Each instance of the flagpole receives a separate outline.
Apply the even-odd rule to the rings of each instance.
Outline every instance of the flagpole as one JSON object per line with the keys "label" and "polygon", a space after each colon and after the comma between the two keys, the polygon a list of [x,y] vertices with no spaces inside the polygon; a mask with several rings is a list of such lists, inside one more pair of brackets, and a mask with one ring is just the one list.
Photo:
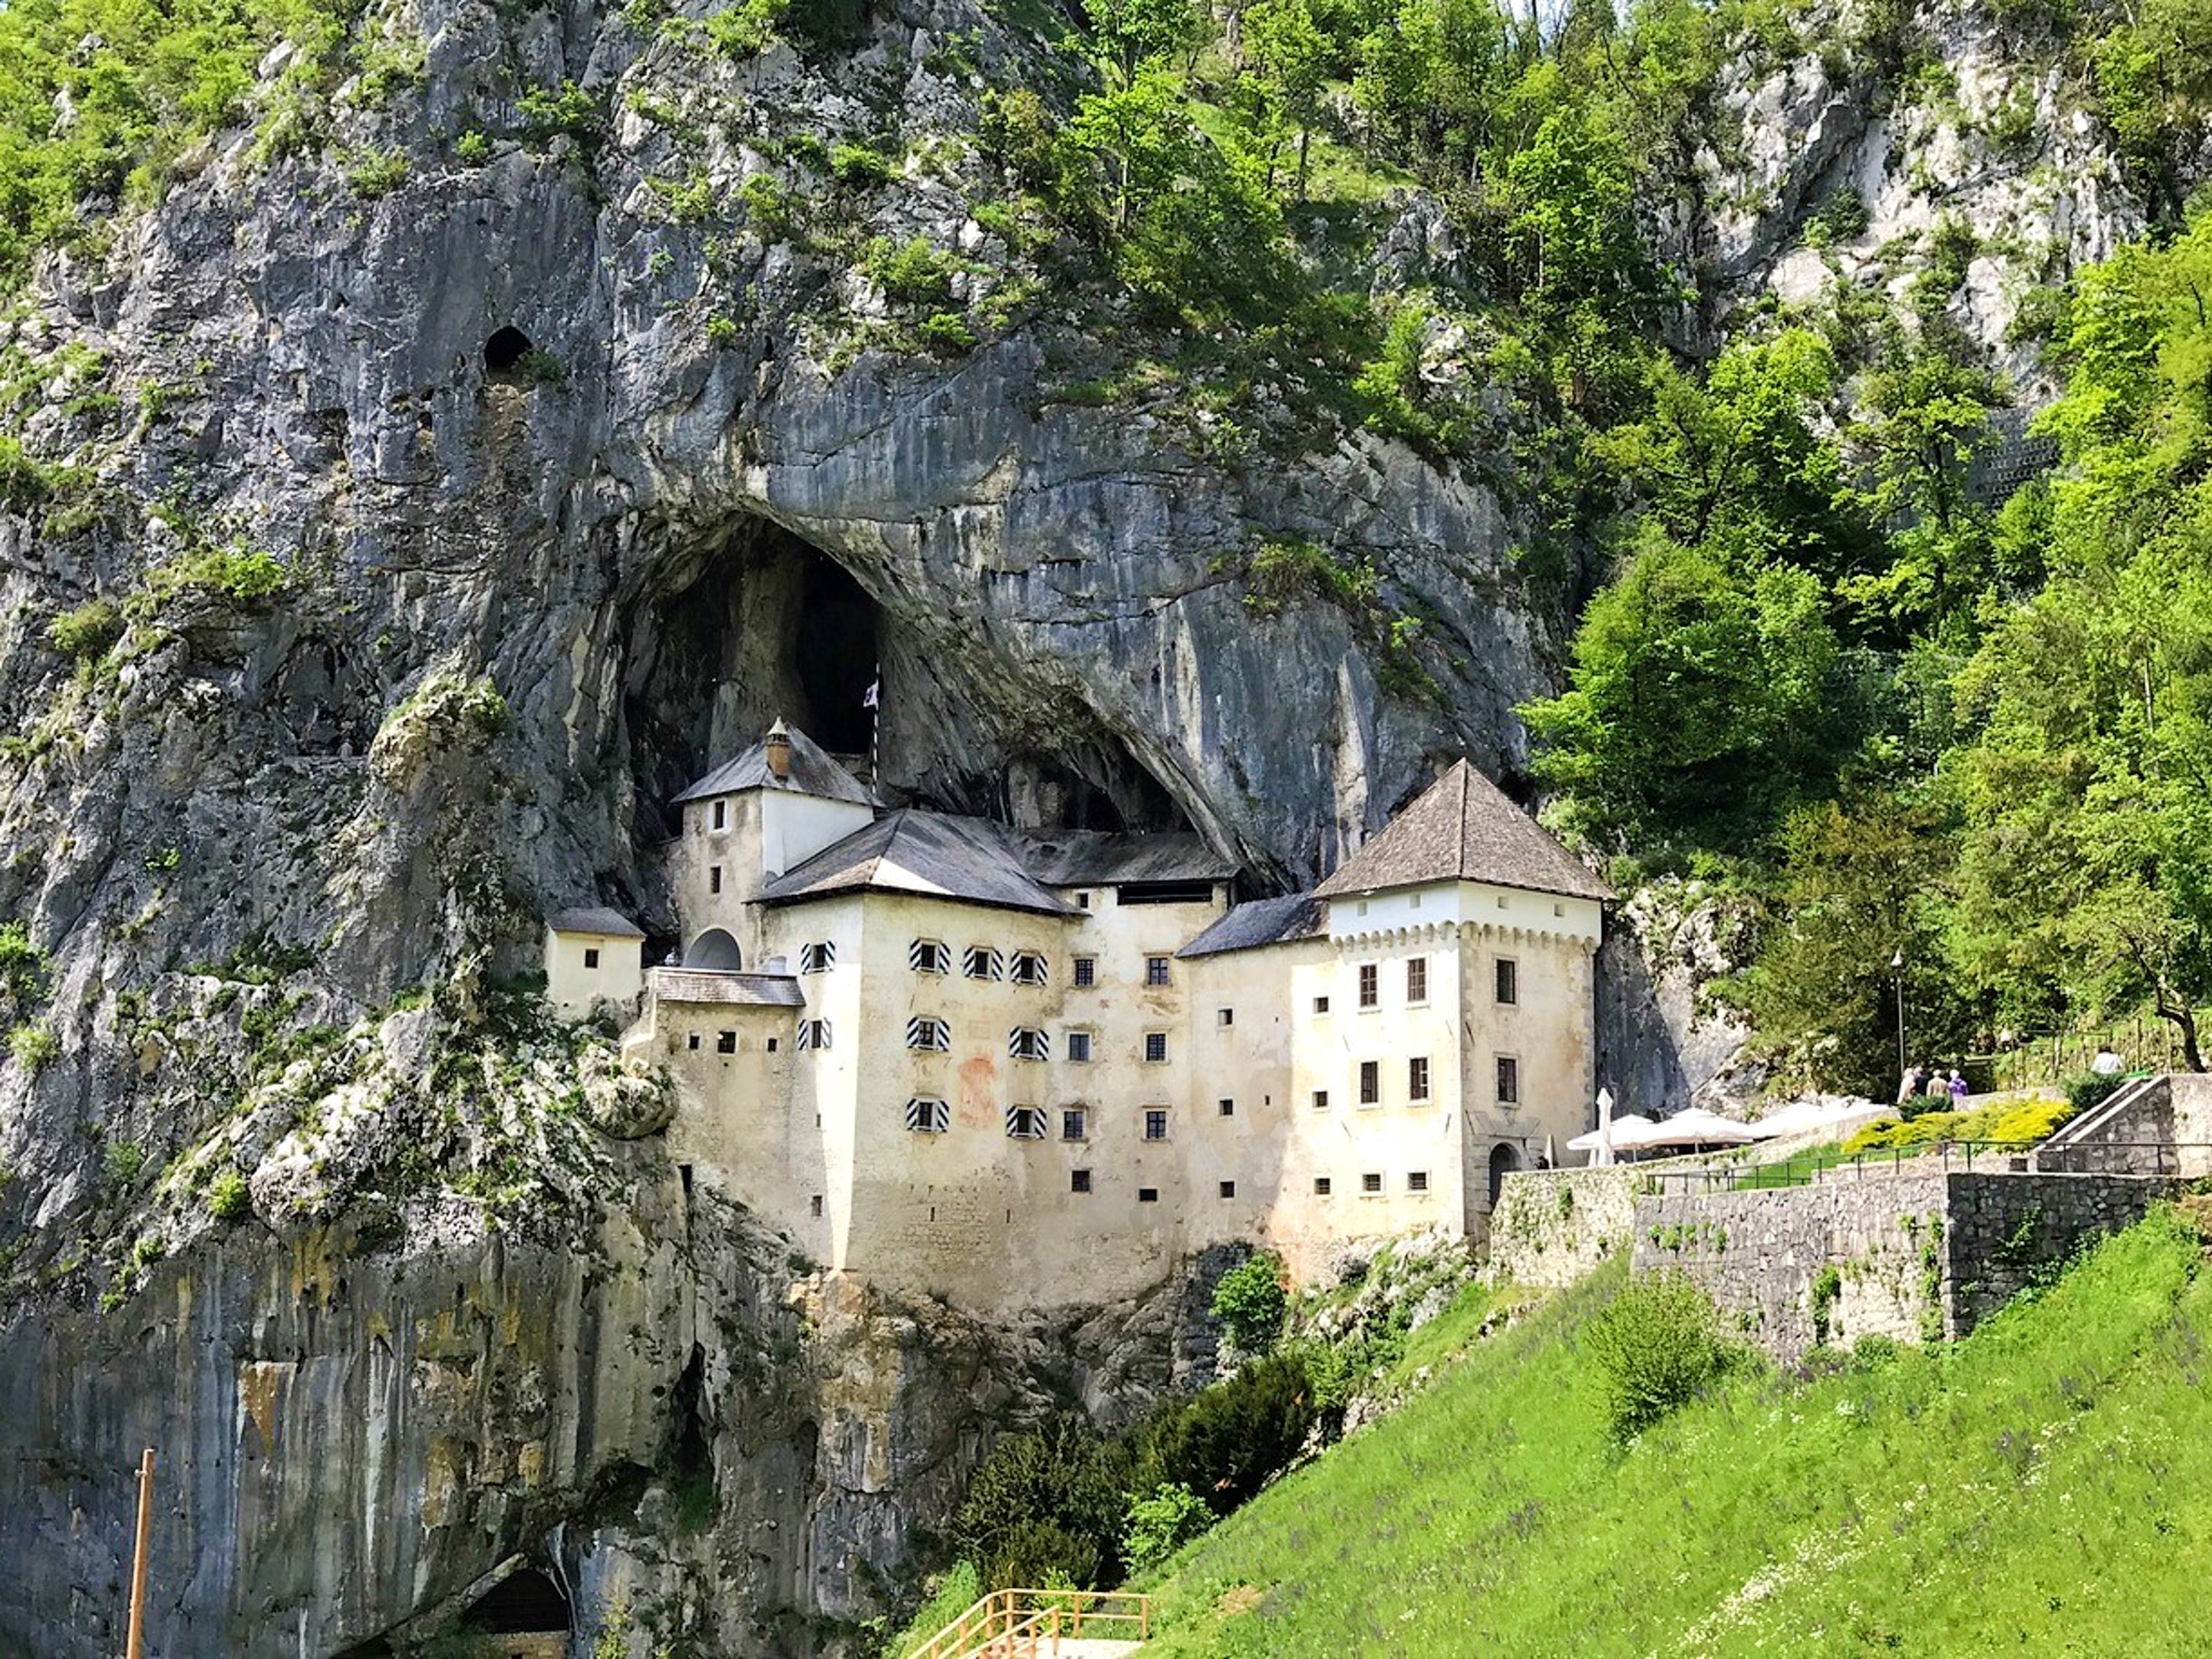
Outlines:
{"label": "flagpole", "polygon": [[153,1448],[145,1448],[140,1467],[137,1515],[127,1641],[127,1659],[143,1659],[143,1619],[151,1522],[153,1483],[155,1456]]}
{"label": "flagpole", "polygon": [[871,712],[870,768],[871,772],[870,785],[872,791],[879,790],[880,769],[880,690],[881,672],[879,661],[875,666],[874,677],[864,697],[864,706]]}

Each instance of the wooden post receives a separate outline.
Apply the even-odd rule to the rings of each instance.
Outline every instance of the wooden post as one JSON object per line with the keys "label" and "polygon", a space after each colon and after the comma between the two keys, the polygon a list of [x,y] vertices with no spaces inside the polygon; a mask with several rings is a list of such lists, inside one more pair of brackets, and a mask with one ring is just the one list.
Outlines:
{"label": "wooden post", "polygon": [[143,1659],[144,1606],[152,1514],[152,1498],[155,1453],[150,1447],[144,1449],[139,1471],[139,1492],[128,1632],[127,1659]]}

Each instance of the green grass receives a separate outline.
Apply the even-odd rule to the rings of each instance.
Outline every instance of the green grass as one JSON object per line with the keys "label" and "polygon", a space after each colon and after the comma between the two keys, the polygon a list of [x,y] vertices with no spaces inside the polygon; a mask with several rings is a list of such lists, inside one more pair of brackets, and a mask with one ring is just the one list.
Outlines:
{"label": "green grass", "polygon": [[2202,1579],[2212,1551],[2212,1447],[2205,1391],[2212,1296],[2195,1233],[2164,1212],[2099,1249],[2050,1288],[2021,1301],[1954,1348],[1898,1354],[1802,1381],[1759,1370],[1736,1376],[1621,1453],[1607,1449],[1601,1381],[1578,1347],[1578,1333],[1621,1283],[1618,1265],[1455,1359],[1403,1411],[1279,1483],[1182,1553],[1156,1585],[1165,1632],[1146,1656],[1411,1655],[2008,1653],[2172,1655],[2203,1652]]}

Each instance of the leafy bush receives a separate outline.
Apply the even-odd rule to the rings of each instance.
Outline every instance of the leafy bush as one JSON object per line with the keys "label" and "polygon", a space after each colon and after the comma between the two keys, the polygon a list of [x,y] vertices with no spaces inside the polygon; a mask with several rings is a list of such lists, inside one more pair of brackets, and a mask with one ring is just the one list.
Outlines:
{"label": "leafy bush", "polygon": [[2100,1105],[2124,1086],[2126,1079],[2119,1074],[2108,1075],[2086,1072],[2069,1079],[2063,1085],[2067,1103],[2074,1113],[2085,1113]]}
{"label": "leafy bush", "polygon": [[532,88],[517,100],[517,113],[526,137],[534,144],[543,144],[557,136],[567,135],[586,143],[596,138],[603,119],[595,100],[572,80],[565,80],[558,89]]}
{"label": "leafy bush", "polygon": [[705,332],[707,343],[719,349],[729,348],[736,344],[740,337],[740,329],[734,319],[724,314],[717,314],[708,319]]}
{"label": "leafy bush", "polygon": [[1871,220],[1866,201],[1856,187],[1847,184],[1832,193],[1806,221],[1806,240],[1808,246],[1819,248],[1852,242],[1865,233]]}
{"label": "leafy bush", "polygon": [[779,179],[768,173],[757,173],[746,178],[736,194],[744,210],[749,225],[765,240],[779,240],[788,234],[793,223],[788,190]]}
{"label": "leafy bush", "polygon": [[131,620],[145,620],[159,611],[168,599],[189,593],[210,595],[246,603],[281,592],[291,581],[289,570],[270,552],[239,547],[201,548],[149,570],[145,588],[125,602],[123,613]]}
{"label": "leafy bush", "polygon": [[481,166],[490,159],[492,152],[491,142],[482,131],[472,129],[460,135],[455,147],[455,155],[459,161],[469,166]]}
{"label": "leafy bush", "polygon": [[1315,1424],[1317,1407],[1302,1356],[1285,1353],[1262,1359],[1155,1417],[1141,1434],[1137,1468],[1141,1489],[1176,1483],[1202,1494],[1217,1516],[1231,1513],[1297,1455]]}
{"label": "leafy bush", "polygon": [[146,1152],[142,1146],[126,1139],[117,1139],[107,1141],[101,1156],[104,1170],[109,1178],[118,1186],[128,1187],[137,1179],[146,1163]]}
{"label": "leafy bush", "polygon": [[17,1026],[9,1032],[9,1049],[15,1060],[26,1072],[35,1074],[59,1054],[59,1039],[50,1025],[41,1022],[32,1022]]}
{"label": "leafy bush", "polygon": [[1236,1346],[1248,1352],[1261,1352],[1272,1345],[1281,1328],[1287,1307],[1279,1259],[1271,1252],[1257,1253],[1224,1273],[1217,1282],[1210,1305],[1212,1316],[1221,1324]]}
{"label": "leafy bush", "polygon": [[951,299],[951,278],[957,266],[952,257],[936,249],[925,239],[917,235],[901,246],[882,237],[872,240],[864,253],[861,268],[865,275],[892,301],[911,304],[945,304]]}
{"label": "leafy bush", "polygon": [[898,1659],[925,1644],[983,1596],[981,1580],[973,1563],[963,1559],[925,1585],[927,1599],[885,1650],[888,1659]]}
{"label": "leafy bush", "polygon": [[1733,1353],[1721,1336],[1714,1310],[1702,1291],[1683,1274],[1662,1272],[1638,1275],[1590,1322],[1586,1339],[1593,1357],[1605,1375],[1611,1432],[1617,1442],[1627,1442],[1692,1398],[1726,1371]]}
{"label": "leafy bush", "polygon": [[830,171],[839,183],[852,186],[861,187],[887,182],[895,172],[892,158],[868,146],[842,142],[832,148],[830,157]]}
{"label": "leafy bush", "polygon": [[121,612],[113,602],[104,598],[94,599],[56,617],[47,629],[47,639],[58,651],[74,658],[88,660],[101,657],[121,637],[124,623]]}
{"label": "leafy bush", "polygon": [[399,189],[408,177],[410,164],[405,153],[396,149],[388,150],[365,150],[358,153],[347,171],[347,181],[356,195],[365,200],[377,200]]}
{"label": "leafy bush", "polygon": [[211,1215],[219,1221],[230,1221],[242,1218],[251,1212],[250,1188],[246,1178],[236,1168],[227,1166],[216,1174],[208,1188],[208,1205]]}
{"label": "leafy bush", "polygon": [[978,337],[959,312],[946,311],[930,314],[918,325],[917,333],[922,343],[940,356],[955,356],[973,349],[978,343]]}
{"label": "leafy bush", "polygon": [[1066,1413],[1034,1431],[1003,1437],[975,1473],[951,1530],[963,1555],[975,1562],[986,1589],[1036,1585],[1050,1576],[1062,1576],[1079,1587],[1098,1587],[1119,1582],[1121,1540],[1132,1461],[1125,1447],[1103,1437],[1079,1416]]}
{"label": "leafy bush", "polygon": [[1869,1152],[1910,1150],[1955,1141],[1992,1142],[2015,1147],[2035,1145],[2046,1138],[2076,1114],[2069,1102],[2051,1099],[1994,1105],[1971,1112],[1928,1111],[1906,1120],[1890,1120],[1870,1125],[1844,1142],[1841,1151],[1847,1157]]}
{"label": "leafy bush", "polygon": [[713,14],[705,20],[704,29],[708,44],[720,55],[737,60],[749,59],[765,51],[778,40],[778,30],[789,9],[789,0],[742,0],[740,3]]}
{"label": "leafy bush", "polygon": [[1207,1504],[1185,1486],[1170,1483],[1155,1486],[1152,1497],[1134,1498],[1129,1506],[1127,1527],[1123,1537],[1122,1553],[1131,1572],[1143,1572],[1163,1563],[1183,1544],[1210,1528],[1214,1517]]}

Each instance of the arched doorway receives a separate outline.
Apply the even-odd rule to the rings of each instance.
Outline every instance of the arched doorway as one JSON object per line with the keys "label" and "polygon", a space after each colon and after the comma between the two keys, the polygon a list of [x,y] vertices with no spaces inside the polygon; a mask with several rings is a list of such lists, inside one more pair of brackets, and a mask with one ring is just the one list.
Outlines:
{"label": "arched doorway", "polygon": [[1489,1200],[1493,1210],[1501,1198],[1504,1175],[1520,1169],[1520,1158],[1515,1148],[1507,1144],[1501,1143],[1493,1147],[1489,1161]]}
{"label": "arched doorway", "polygon": [[734,938],[723,928],[711,928],[699,934],[685,950],[681,965],[688,969],[721,972],[738,972],[742,967],[741,951]]}

